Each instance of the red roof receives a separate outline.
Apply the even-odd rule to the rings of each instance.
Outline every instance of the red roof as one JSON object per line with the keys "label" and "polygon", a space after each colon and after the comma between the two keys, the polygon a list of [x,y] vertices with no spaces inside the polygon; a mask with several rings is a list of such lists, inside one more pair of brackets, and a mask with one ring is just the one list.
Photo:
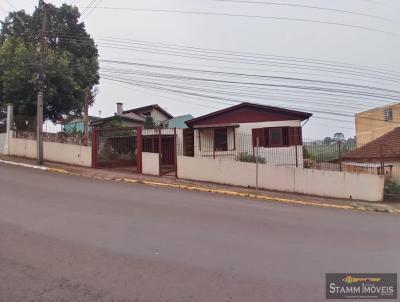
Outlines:
{"label": "red roof", "polygon": [[222,110],[220,110],[185,122],[190,128],[196,125],[215,124],[238,123],[250,123],[274,121],[291,120],[305,120],[311,117],[311,113],[302,112],[298,111],[275,107],[245,102]]}
{"label": "red roof", "polygon": [[386,160],[400,160],[400,127],[399,127],[372,141],[367,144],[352,151],[342,157],[342,160],[369,161],[378,160],[382,158]]}

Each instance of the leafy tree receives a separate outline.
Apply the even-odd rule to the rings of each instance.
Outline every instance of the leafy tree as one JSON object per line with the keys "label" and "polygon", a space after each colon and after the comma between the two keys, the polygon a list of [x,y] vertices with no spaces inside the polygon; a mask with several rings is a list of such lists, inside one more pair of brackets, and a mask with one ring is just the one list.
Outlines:
{"label": "leafy tree", "polygon": [[348,138],[346,143],[349,145],[356,145],[356,139],[354,138]]}
{"label": "leafy tree", "polygon": [[156,127],[156,125],[152,117],[151,116],[147,116],[144,123],[144,129],[155,129]]}
{"label": "leafy tree", "polygon": [[345,140],[345,137],[343,133],[339,132],[337,133],[335,133],[333,139],[334,137],[334,141],[341,141]]}
{"label": "leafy tree", "polygon": [[[84,91],[88,86],[91,92],[89,98],[90,105],[94,102],[95,88],[99,81],[98,51],[93,39],[87,34],[83,23],[78,22],[80,15],[77,8],[64,4],[59,8],[47,3],[46,8],[47,12],[48,28],[46,35],[47,46],[43,60],[43,67],[45,71],[45,93],[44,118],[56,122],[66,115],[80,114],[84,101]],[[0,39],[0,107],[4,107],[5,103],[13,103],[16,115],[27,115],[32,116],[36,114],[37,82],[41,59],[38,53],[40,42],[40,33],[43,17],[43,9],[36,8],[32,15],[28,15],[23,11],[13,12],[9,14],[1,24]]]}
{"label": "leafy tree", "polygon": [[324,142],[325,145],[330,145],[334,140],[330,137],[325,137],[323,142]]}

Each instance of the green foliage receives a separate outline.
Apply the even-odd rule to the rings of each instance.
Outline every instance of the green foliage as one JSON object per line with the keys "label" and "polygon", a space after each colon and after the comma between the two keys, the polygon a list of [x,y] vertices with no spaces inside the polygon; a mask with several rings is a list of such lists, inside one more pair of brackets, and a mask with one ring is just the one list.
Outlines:
{"label": "green foliage", "polygon": [[395,181],[386,181],[385,184],[385,194],[400,194],[400,183]]}
{"label": "green foliage", "polygon": [[332,144],[333,141],[334,143],[334,140],[330,137],[325,137],[324,140],[324,144],[328,145]]}
{"label": "green foliage", "polygon": [[303,146],[303,158],[306,159],[312,159],[312,155],[309,151],[307,147],[308,146]]}
{"label": "green foliage", "polygon": [[[246,152],[240,152],[236,157],[236,161],[245,162],[256,163],[257,157],[250,154]],[[266,162],[265,158],[258,156],[258,163],[263,164],[267,163]]]}
{"label": "green foliage", "polygon": [[344,141],[345,139],[345,137],[343,133],[339,132],[337,133],[335,133],[333,138],[335,142],[336,140],[336,142],[339,141]]}
{"label": "green foliage", "polygon": [[[45,83],[45,93],[44,118],[55,122],[60,120],[62,116],[80,113],[84,100],[84,91],[86,87],[90,87],[92,93],[99,82],[98,52],[93,40],[86,32],[84,24],[78,22],[79,12],[77,8],[64,4],[59,8],[47,3],[48,28],[47,33],[47,45],[44,57]],[[41,59],[38,53],[40,42],[40,33],[43,17],[43,9],[36,9],[31,16],[22,11],[10,13],[2,23],[0,34],[0,108],[7,103],[13,103],[16,115],[32,116],[36,114],[37,80],[41,65]],[[93,102],[93,96],[89,100]]]}
{"label": "green foliage", "polygon": [[144,129],[155,129],[156,127],[156,125],[152,117],[151,116],[147,116],[145,120],[144,127]]}

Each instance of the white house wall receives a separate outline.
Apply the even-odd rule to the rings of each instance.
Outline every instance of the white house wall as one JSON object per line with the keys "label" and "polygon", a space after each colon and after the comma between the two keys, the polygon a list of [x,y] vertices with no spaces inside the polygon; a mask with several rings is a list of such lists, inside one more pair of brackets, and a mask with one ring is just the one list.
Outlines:
{"label": "white house wall", "polygon": [[[224,159],[231,160],[236,158],[241,153],[246,153],[253,154],[252,129],[260,128],[279,127],[301,127],[301,121],[293,121],[262,122],[258,123],[242,123],[234,130],[231,128],[228,129],[228,151],[215,151],[215,157],[219,159]],[[289,146],[287,147],[266,148],[262,147],[258,147],[258,153],[260,157],[265,158],[266,162],[284,165],[296,165],[296,147],[297,149],[297,163],[299,167],[303,167],[303,150],[302,146]],[[195,142],[194,140],[195,157],[208,157],[212,158],[214,155],[214,135],[213,129],[201,129],[201,142],[199,142],[199,130],[195,130]],[[234,132],[236,136],[236,149],[234,149]]]}
{"label": "white house wall", "polygon": [[7,133],[0,133],[0,154],[5,154],[5,146],[7,138]]}

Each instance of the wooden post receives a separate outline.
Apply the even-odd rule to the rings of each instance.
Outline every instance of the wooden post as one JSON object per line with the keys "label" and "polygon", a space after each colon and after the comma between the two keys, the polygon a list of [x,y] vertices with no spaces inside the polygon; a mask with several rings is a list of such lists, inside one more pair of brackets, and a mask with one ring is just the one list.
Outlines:
{"label": "wooden post", "polygon": [[92,168],[97,169],[98,167],[98,128],[96,127],[95,126],[92,130]]}
{"label": "wooden post", "polygon": [[162,166],[162,146],[161,148],[162,141],[162,137],[161,128],[159,128],[159,139],[158,137],[159,141],[158,147],[159,155],[159,176],[163,175],[162,174],[162,170],[161,172]]}
{"label": "wooden post", "polygon": [[216,157],[216,154],[215,141],[216,140],[215,135],[215,128],[213,128],[213,159],[217,158]]}
{"label": "wooden post", "polygon": [[385,175],[384,168],[384,163],[383,150],[383,146],[381,143],[380,148],[380,160],[381,170],[380,175]]}
{"label": "wooden post", "polygon": [[296,168],[300,167],[299,166],[298,159],[298,145],[293,146],[295,147],[295,156]]}
{"label": "wooden post", "polygon": [[177,130],[178,129],[174,128],[174,166],[175,174],[175,178],[178,178],[177,163]]}
{"label": "wooden post", "polygon": [[341,142],[339,139],[338,144],[338,148],[339,164],[339,170],[342,171],[342,163],[341,156],[342,158],[341,154],[341,150],[342,152],[341,147]]}
{"label": "wooden post", "polygon": [[233,136],[234,150],[236,150],[236,131],[234,127],[233,129]]}
{"label": "wooden post", "polygon": [[137,150],[136,163],[137,169],[137,173],[142,174],[142,161],[143,143],[142,132],[142,128],[137,128],[137,133],[136,138],[137,136],[137,142],[136,146]]}

